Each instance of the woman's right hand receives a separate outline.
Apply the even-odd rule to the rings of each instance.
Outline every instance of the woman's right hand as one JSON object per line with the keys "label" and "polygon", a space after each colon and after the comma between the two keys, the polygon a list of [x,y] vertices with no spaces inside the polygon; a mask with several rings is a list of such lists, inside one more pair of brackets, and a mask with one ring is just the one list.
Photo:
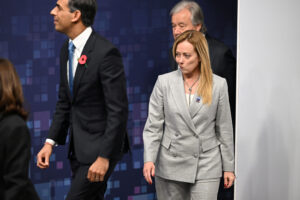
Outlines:
{"label": "woman's right hand", "polygon": [[154,177],[155,175],[155,166],[153,162],[146,162],[145,164],[144,162],[143,174],[146,181],[150,184],[152,184],[152,180],[151,176]]}

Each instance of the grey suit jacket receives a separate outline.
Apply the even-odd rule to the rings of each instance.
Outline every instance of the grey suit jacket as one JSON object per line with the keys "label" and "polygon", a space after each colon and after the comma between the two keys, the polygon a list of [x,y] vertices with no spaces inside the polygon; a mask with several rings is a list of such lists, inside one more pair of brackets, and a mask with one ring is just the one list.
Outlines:
{"label": "grey suit jacket", "polygon": [[157,176],[171,180],[193,183],[197,180],[217,178],[222,176],[222,171],[234,171],[233,133],[227,86],[226,80],[216,75],[213,75],[213,94],[212,103],[209,105],[202,103],[202,99],[195,94],[190,106],[187,105],[182,74],[179,68],[179,70],[159,76],[153,90],[150,98],[148,118],[143,132],[144,148],[144,162],[150,161],[155,163]]}

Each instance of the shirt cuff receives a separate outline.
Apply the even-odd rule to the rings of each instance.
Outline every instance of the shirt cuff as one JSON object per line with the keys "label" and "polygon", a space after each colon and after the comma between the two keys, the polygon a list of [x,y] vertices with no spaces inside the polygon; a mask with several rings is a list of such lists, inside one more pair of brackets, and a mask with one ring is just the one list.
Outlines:
{"label": "shirt cuff", "polygon": [[46,143],[48,143],[52,145],[53,146],[58,146],[56,142],[54,140],[47,138],[45,142]]}

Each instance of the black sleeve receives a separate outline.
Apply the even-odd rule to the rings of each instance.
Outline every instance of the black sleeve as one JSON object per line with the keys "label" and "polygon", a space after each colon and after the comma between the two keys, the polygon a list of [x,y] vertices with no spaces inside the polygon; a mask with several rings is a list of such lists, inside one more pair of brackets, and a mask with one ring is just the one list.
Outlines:
{"label": "black sleeve", "polygon": [[100,77],[101,83],[103,90],[105,102],[105,107],[107,115],[107,124],[100,149],[99,154],[100,157],[111,158],[115,155],[119,154],[123,145],[124,138],[125,138],[127,122],[128,114],[128,104],[126,84],[124,69],[121,56],[119,52],[116,48],[112,48],[105,56],[103,62],[102,62],[98,72]]}
{"label": "black sleeve", "polygon": [[224,66],[224,72],[223,76],[226,80],[228,85],[228,89],[230,106],[233,125],[235,125],[235,106],[236,100],[235,102],[236,96],[236,60],[231,51],[229,48],[227,48],[222,57],[220,65]]}
{"label": "black sleeve", "polygon": [[53,121],[51,125],[49,130],[49,134],[48,138],[54,140],[57,144],[61,145],[65,144],[69,126],[70,122],[70,110],[71,106],[70,101],[68,96],[69,88],[64,76],[66,75],[62,66],[64,66],[63,60],[63,52],[64,46],[61,51],[60,62],[60,82],[59,87],[58,100],[56,104],[56,107],[55,112],[53,117]]}
{"label": "black sleeve", "polygon": [[30,159],[30,137],[29,132],[25,124],[19,126],[13,127],[8,130],[7,137],[5,143],[5,156],[4,173],[3,177],[5,188],[5,196],[4,200],[16,200],[33,199],[31,200],[39,199],[33,186],[31,182],[28,177],[28,171]]}

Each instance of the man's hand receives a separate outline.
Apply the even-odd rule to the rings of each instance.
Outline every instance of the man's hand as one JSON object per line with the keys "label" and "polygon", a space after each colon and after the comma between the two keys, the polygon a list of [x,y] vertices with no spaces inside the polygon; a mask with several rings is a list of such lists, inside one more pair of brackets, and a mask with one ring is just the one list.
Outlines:
{"label": "man's hand", "polygon": [[45,169],[49,167],[49,159],[51,155],[53,146],[50,144],[49,143],[45,143],[43,147],[37,155],[37,166],[42,169]]}
{"label": "man's hand", "polygon": [[152,184],[152,180],[151,176],[154,177],[155,175],[155,166],[153,162],[148,162],[144,163],[144,165],[143,174],[146,181],[150,184]]}
{"label": "man's hand", "polygon": [[107,158],[99,157],[98,157],[95,162],[91,165],[88,171],[88,173],[87,177],[90,182],[97,182],[104,181],[104,177],[109,167],[109,160]]}
{"label": "man's hand", "polygon": [[224,188],[230,188],[232,186],[235,179],[235,176],[233,172],[224,172]]}

